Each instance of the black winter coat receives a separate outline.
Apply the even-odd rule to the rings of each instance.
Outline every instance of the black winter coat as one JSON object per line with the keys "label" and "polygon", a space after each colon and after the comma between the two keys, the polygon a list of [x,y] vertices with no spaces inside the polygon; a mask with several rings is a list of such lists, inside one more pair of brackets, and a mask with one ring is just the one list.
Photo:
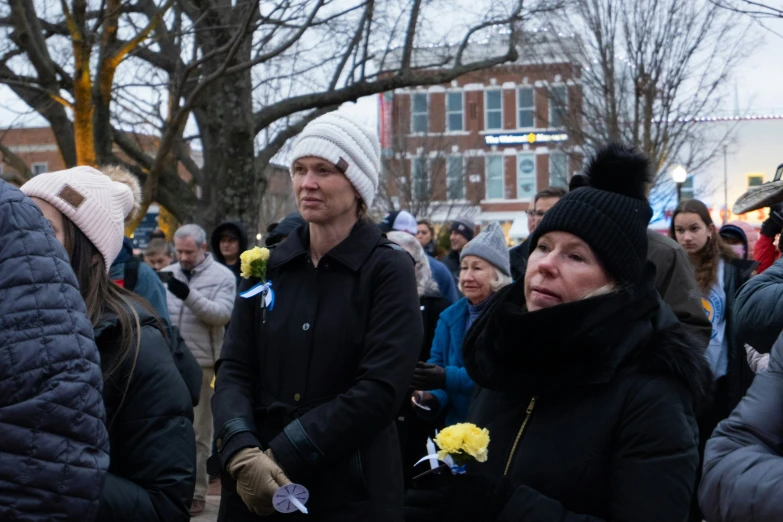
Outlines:
{"label": "black winter coat", "polygon": [[66,253],[37,206],[17,189],[0,179],[0,520],[88,522],[93,520],[98,507],[98,500],[109,464],[109,442],[105,427],[105,414],[101,391],[101,371],[91,325]]}
{"label": "black winter coat", "polygon": [[655,291],[652,266],[648,264],[645,282],[624,291],[529,313],[524,310],[524,288],[519,282],[501,291],[489,309],[474,323],[463,344],[465,366],[478,387],[467,420],[490,431],[489,461],[471,465],[468,472],[499,481],[505,477],[510,494],[502,499],[501,521],[571,522],[604,521],[643,522],[678,522],[687,518],[699,459],[697,449],[698,436],[695,414],[710,389],[711,374],[703,354],[685,337],[675,316]]}
{"label": "black winter coat", "polygon": [[[272,251],[267,267],[267,280],[272,282],[275,296],[274,309],[261,309],[261,297],[237,299],[217,370],[216,392],[212,402],[220,467],[224,470],[236,452],[245,447],[271,448],[280,465],[290,479],[310,490],[309,515],[291,514],[261,518],[250,514],[235,491],[236,483],[224,472],[219,520],[229,522],[288,520],[400,522],[402,515],[402,469],[394,419],[406,395],[422,342],[422,324],[412,261],[404,250],[382,237],[375,224],[360,221],[346,239],[323,256],[317,268],[310,263],[308,226],[299,227]],[[243,283],[243,290],[259,282],[252,279]]]}
{"label": "black winter coat", "polygon": [[[416,462],[427,453],[426,448],[426,441],[428,437],[433,437],[436,429],[442,428],[443,416],[438,419],[432,420],[425,419],[415,413],[411,404],[409,393],[403,402],[397,417],[397,428],[399,433],[402,452],[402,458],[403,474],[406,488],[411,485],[411,478],[420,472],[418,468],[414,469]],[[441,313],[450,306],[449,301],[437,293],[434,294],[426,294],[419,299],[424,330],[423,340],[418,360],[422,362],[428,362],[437,324]]]}
{"label": "black winter coat", "polygon": [[[157,319],[140,306],[136,307],[142,329],[139,351],[134,368],[132,358],[128,357],[105,383],[104,392],[111,449],[111,464],[101,496],[97,522],[172,522],[189,520],[189,507],[195,485],[196,466],[195,437],[192,424],[193,410],[188,390],[177,370],[165,339],[157,326]],[[116,361],[121,333],[117,316],[107,312],[95,328],[95,336],[104,369],[111,367]],[[132,371],[132,377],[128,387],[127,377]],[[127,395],[121,400],[127,385]]]}
{"label": "black winter coat", "polygon": [[523,242],[509,250],[509,254],[512,279],[515,281],[524,279],[529,255],[529,242],[527,238]]}
{"label": "black winter coat", "polygon": [[461,267],[460,258],[460,253],[453,250],[450,250],[447,254],[442,257],[441,262],[446,265],[449,270],[454,278],[456,283],[458,284]]}
{"label": "black winter coat", "polygon": [[728,365],[727,378],[728,405],[721,418],[725,418],[736,406],[745,394],[754,379],[755,374],[748,365],[744,343],[737,335],[734,323],[735,297],[740,288],[749,280],[758,263],[746,260],[732,259],[724,263],[724,289],[726,296],[726,305],[728,310],[725,335],[729,341]]}
{"label": "black winter coat", "polygon": [[783,336],[780,336],[773,349],[768,369],[758,374],[746,395],[728,419],[721,422],[706,446],[703,475],[699,495],[699,503],[706,518],[711,522],[778,522],[783,520],[783,503],[779,497],[783,487]]}

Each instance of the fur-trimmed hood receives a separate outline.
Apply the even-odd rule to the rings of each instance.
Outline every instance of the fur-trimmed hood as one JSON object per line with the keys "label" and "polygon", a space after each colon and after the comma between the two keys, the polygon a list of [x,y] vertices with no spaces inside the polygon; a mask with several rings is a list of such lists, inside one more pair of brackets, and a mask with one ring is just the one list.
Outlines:
{"label": "fur-trimmed hood", "polygon": [[648,265],[642,282],[619,292],[531,312],[525,310],[524,281],[519,281],[500,291],[491,305],[473,325],[466,335],[463,344],[463,359],[470,377],[481,387],[498,391],[559,389],[582,385],[606,383],[628,372],[670,377],[682,383],[692,396],[695,411],[701,411],[709,396],[713,378],[705,358],[698,348],[699,343],[689,338],[672,311],[659,297],[654,286],[654,268]]}

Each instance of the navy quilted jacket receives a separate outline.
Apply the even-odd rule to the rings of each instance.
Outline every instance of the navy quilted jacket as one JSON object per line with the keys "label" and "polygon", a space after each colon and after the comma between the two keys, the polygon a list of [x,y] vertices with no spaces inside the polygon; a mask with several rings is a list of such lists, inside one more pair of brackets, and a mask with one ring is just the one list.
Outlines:
{"label": "navy quilted jacket", "polygon": [[0,520],[91,522],[95,516],[109,463],[107,432],[104,425],[105,415],[101,391],[101,371],[92,328],[65,252],[37,207],[17,189],[0,180]]}

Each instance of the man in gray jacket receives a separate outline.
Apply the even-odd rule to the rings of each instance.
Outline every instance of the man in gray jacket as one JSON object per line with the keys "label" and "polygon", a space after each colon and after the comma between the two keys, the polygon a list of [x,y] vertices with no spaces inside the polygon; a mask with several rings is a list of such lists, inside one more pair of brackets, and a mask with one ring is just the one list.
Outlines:
{"label": "man in gray jacket", "polygon": [[202,368],[202,384],[199,402],[194,411],[194,424],[197,448],[197,479],[191,511],[193,515],[203,512],[208,482],[206,463],[212,446],[212,423],[211,400],[213,392],[211,385],[214,375],[214,366],[219,357],[224,335],[224,328],[230,319],[236,294],[236,280],[232,271],[216,261],[207,251],[207,235],[199,225],[189,224],[178,229],[174,236],[178,263],[160,270],[174,274],[167,284],[167,303],[172,324],[178,327],[183,338]]}

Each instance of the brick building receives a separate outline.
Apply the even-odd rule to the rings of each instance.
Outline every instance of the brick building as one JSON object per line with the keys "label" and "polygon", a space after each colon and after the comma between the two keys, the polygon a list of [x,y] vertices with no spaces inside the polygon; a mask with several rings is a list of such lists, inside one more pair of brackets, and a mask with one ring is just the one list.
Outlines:
{"label": "brick building", "polygon": [[535,193],[549,186],[567,186],[570,177],[581,167],[582,158],[580,146],[565,129],[566,120],[572,128],[580,113],[581,93],[577,69],[566,63],[525,63],[521,61],[462,76],[446,85],[399,89],[380,97],[380,119],[382,144],[384,151],[382,194],[388,207],[409,209],[420,217],[428,217],[436,222],[445,222],[458,215],[469,214],[480,224],[498,219],[515,238],[527,236],[525,211],[531,207]]}

